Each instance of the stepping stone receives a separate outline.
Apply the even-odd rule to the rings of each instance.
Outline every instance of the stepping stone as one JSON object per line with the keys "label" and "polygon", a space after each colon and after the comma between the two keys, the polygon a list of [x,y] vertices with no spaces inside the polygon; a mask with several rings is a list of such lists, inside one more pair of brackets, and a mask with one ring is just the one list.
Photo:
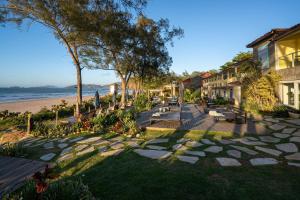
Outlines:
{"label": "stepping stone", "polygon": [[285,152],[290,153],[298,152],[298,147],[293,143],[281,143],[283,144],[279,144],[275,145],[277,149],[281,150]]}
{"label": "stepping stone", "polygon": [[100,140],[101,140],[102,137],[98,136],[100,137],[93,137],[78,141],[77,143],[79,144],[90,143],[96,142]]}
{"label": "stepping stone", "polygon": [[250,155],[256,155],[259,153],[246,147],[238,146],[234,145],[230,145],[231,147],[237,149]]}
{"label": "stepping stone", "polygon": [[235,142],[231,140],[223,139],[219,141],[220,143],[226,145],[230,144],[234,144]]}
{"label": "stepping stone", "polygon": [[187,141],[185,145],[189,147],[193,147],[194,148],[202,146],[203,144],[199,142],[195,141],[189,141],[188,143]]}
{"label": "stepping stone", "polygon": [[171,156],[172,152],[159,150],[148,150],[140,149],[136,149],[133,151],[141,156],[150,158],[155,159],[163,159],[168,157]]}
{"label": "stepping stone", "polygon": [[279,140],[281,139],[270,136],[259,136],[260,140],[264,142],[273,143],[277,143],[281,141]]}
{"label": "stepping stone", "polygon": [[47,154],[46,154],[40,157],[41,160],[45,161],[49,161],[55,157],[57,155],[54,153],[49,153]]}
{"label": "stepping stone", "polygon": [[293,119],[291,120],[285,120],[286,122],[300,126],[300,119]]}
{"label": "stepping stone", "polygon": [[258,141],[258,139],[257,138],[248,136],[249,137],[244,137],[247,139],[253,141]]}
{"label": "stepping stone", "polygon": [[223,149],[223,147],[217,146],[211,146],[205,149],[204,150],[204,151],[214,153],[218,153],[222,151]]}
{"label": "stepping stone", "polygon": [[255,146],[255,149],[263,152],[266,153],[276,156],[278,156],[282,154],[282,152],[274,149],[266,148],[258,146]]}
{"label": "stepping stone", "polygon": [[106,140],[100,140],[96,142],[91,145],[98,146],[102,146],[110,144],[110,142]]}
{"label": "stepping stone", "polygon": [[46,149],[50,149],[54,148],[54,143],[52,142],[48,142],[50,143],[46,143],[42,146]]}
{"label": "stepping stone", "polygon": [[102,146],[98,148],[98,150],[100,153],[103,152],[107,151],[108,148],[106,146]]}
{"label": "stepping stone", "polygon": [[298,131],[292,134],[294,135],[292,136],[296,136],[300,137],[300,131]]}
{"label": "stepping stone", "polygon": [[137,141],[127,141],[126,144],[131,147],[136,148],[134,147],[139,147],[140,146]]}
{"label": "stepping stone", "polygon": [[278,138],[284,139],[290,137],[290,135],[289,134],[277,133],[273,133],[274,136]]}
{"label": "stepping stone", "polygon": [[208,145],[216,145],[216,143],[211,141],[208,139],[201,139],[201,142]]}
{"label": "stepping stone", "polygon": [[64,143],[68,141],[68,138],[64,138],[57,141],[60,143]]}
{"label": "stepping stone", "polygon": [[76,154],[79,155],[81,155],[92,152],[96,149],[92,146],[88,148],[87,148],[82,151],[77,152]]}
{"label": "stepping stone", "polygon": [[300,143],[300,137],[292,137],[291,139],[290,137],[290,142],[296,142]]}
{"label": "stepping stone", "polygon": [[269,126],[269,128],[275,131],[278,131],[283,129],[287,126],[284,125],[274,124],[271,126]]}
{"label": "stepping stone", "polygon": [[79,141],[85,138],[81,136],[81,137],[74,138],[68,141],[71,143]]}
{"label": "stepping stone", "polygon": [[72,151],[72,147],[70,147],[63,149],[63,150],[60,154],[61,156],[66,154]]}
{"label": "stepping stone", "polygon": [[268,145],[266,143],[259,141],[250,141],[245,138],[243,138],[238,141],[243,144],[252,146],[259,145]]}
{"label": "stepping stone", "polygon": [[117,142],[110,145],[111,148],[117,150],[115,149],[120,149],[124,148],[125,145],[124,144],[120,142]]}
{"label": "stepping stone", "polygon": [[182,138],[178,140],[177,139],[177,143],[184,143],[189,141],[191,140],[186,138]]}
{"label": "stepping stone", "polygon": [[236,158],[241,158],[241,152],[236,150],[228,150],[226,151],[228,155]]}
{"label": "stepping stone", "polygon": [[119,149],[115,150],[112,150],[103,152],[102,151],[100,155],[105,157],[110,156],[116,156],[120,154],[120,153],[124,151],[124,149]]}
{"label": "stepping stone", "polygon": [[300,160],[300,152],[295,153],[290,155],[288,155],[284,157],[288,160]]}
{"label": "stepping stone", "polygon": [[72,157],[73,159],[73,154],[71,153],[69,154],[64,155],[56,160],[59,162],[60,162],[71,159]]}
{"label": "stepping stone", "polygon": [[278,161],[276,159],[272,158],[252,158],[254,159],[250,159],[250,163],[254,166],[270,165],[274,165],[278,164]]}
{"label": "stepping stone", "polygon": [[165,147],[153,145],[147,145],[146,147],[150,149],[159,150],[164,150],[168,148]]}
{"label": "stepping stone", "polygon": [[90,145],[83,144],[78,146],[75,148],[75,151],[80,151],[84,149]]}
{"label": "stepping stone", "polygon": [[169,139],[167,138],[162,138],[160,139],[153,139],[146,142],[146,144],[152,144],[165,143],[169,142]]}
{"label": "stepping stone", "polygon": [[195,164],[199,159],[198,157],[190,156],[183,156],[177,155],[176,158],[177,158],[181,161],[186,162],[191,164]]}
{"label": "stepping stone", "polygon": [[298,167],[300,167],[300,163],[298,163],[288,162],[288,165]]}
{"label": "stepping stone", "polygon": [[216,158],[216,159],[220,165],[225,167],[230,166],[241,166],[241,163],[237,160],[232,158],[218,157],[220,158]]}
{"label": "stepping stone", "polygon": [[66,143],[62,143],[58,144],[58,146],[61,150],[62,149],[68,146],[68,144]]}
{"label": "stepping stone", "polygon": [[206,156],[205,152],[201,151],[193,151],[187,150],[183,153],[187,154],[201,157],[205,157]]}
{"label": "stepping stone", "polygon": [[117,136],[119,137],[115,137],[108,140],[116,142],[120,142],[124,141],[124,137],[120,136]]}
{"label": "stepping stone", "polygon": [[181,144],[176,144],[172,146],[173,151],[174,150],[177,150],[181,148],[183,145]]}
{"label": "stepping stone", "polygon": [[297,128],[287,128],[283,130],[282,133],[286,133],[289,134],[293,133],[296,129]]}
{"label": "stepping stone", "polygon": [[264,120],[269,122],[278,123],[279,123],[279,120],[277,119],[269,118],[265,118]]}

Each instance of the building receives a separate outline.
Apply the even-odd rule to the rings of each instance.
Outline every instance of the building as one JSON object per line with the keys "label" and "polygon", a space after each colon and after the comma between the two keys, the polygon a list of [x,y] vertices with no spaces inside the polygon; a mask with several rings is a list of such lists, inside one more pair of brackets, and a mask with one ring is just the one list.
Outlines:
{"label": "building", "polygon": [[282,78],[279,84],[277,94],[281,102],[286,105],[292,107],[296,109],[300,109],[300,66],[300,23],[292,27],[281,29],[273,29],[269,32],[258,38],[246,46],[253,49],[253,53],[254,59],[261,61],[263,72],[267,72],[272,69],[277,71],[277,73],[281,75]]}
{"label": "building", "polygon": [[202,90],[202,95],[212,99],[214,99],[218,97],[222,97],[231,101],[237,106],[239,106],[240,105],[242,100],[241,95],[241,85],[238,79],[239,67],[241,63],[241,62],[232,65],[227,68],[226,69],[214,74],[212,74],[203,79]]}

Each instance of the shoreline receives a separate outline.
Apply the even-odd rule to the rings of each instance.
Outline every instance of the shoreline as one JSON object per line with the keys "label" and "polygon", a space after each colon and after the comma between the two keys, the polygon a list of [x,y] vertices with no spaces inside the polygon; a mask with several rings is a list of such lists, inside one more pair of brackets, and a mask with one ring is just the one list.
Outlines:
{"label": "shoreline", "polygon": [[[66,100],[69,106],[76,103],[76,96],[65,96],[63,97],[56,97],[50,98],[36,99],[20,101],[10,102],[0,102],[0,111],[8,110],[10,112],[19,112],[23,113],[27,111],[34,113],[36,113],[42,109],[44,107],[51,108],[52,105],[56,105],[61,103],[61,100]],[[88,100],[94,97],[92,96],[82,96],[83,100]]]}

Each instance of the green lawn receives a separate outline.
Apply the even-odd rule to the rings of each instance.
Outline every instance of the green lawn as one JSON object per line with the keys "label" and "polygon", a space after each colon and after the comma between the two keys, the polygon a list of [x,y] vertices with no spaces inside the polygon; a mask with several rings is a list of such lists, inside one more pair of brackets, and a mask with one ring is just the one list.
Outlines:
{"label": "green lawn", "polygon": [[[70,179],[74,179],[80,177],[84,183],[88,185],[92,193],[100,199],[128,199],[132,200],[151,199],[155,200],[160,199],[236,199],[276,199],[280,200],[285,199],[300,199],[300,168],[289,167],[284,164],[273,166],[256,167],[250,166],[247,162],[247,157],[243,156],[244,160],[240,160],[244,167],[230,167],[228,168],[220,167],[215,160],[216,155],[208,154],[207,158],[202,158],[194,165],[182,162],[177,160],[173,157],[162,161],[154,160],[142,157],[133,152],[129,147],[123,152],[117,156],[105,158],[100,156],[97,152],[93,152],[62,163],[56,167],[56,171],[61,173],[61,178]],[[188,132],[156,131],[149,131],[143,137],[147,139],[158,137],[166,137],[170,138],[170,142],[160,146],[172,146],[181,136],[197,139],[205,132],[193,131]],[[209,138],[217,135],[230,136],[230,133],[206,133]],[[218,156],[226,155],[221,153]]]}

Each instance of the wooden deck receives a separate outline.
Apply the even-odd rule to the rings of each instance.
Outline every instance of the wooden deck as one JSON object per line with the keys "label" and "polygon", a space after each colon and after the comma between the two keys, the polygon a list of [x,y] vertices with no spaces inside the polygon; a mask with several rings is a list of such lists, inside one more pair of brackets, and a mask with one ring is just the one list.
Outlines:
{"label": "wooden deck", "polygon": [[21,158],[10,157],[6,157],[0,156],[0,199],[3,194],[13,191],[22,185],[26,179],[30,178],[35,172],[43,170],[47,164],[48,163],[38,161]]}

